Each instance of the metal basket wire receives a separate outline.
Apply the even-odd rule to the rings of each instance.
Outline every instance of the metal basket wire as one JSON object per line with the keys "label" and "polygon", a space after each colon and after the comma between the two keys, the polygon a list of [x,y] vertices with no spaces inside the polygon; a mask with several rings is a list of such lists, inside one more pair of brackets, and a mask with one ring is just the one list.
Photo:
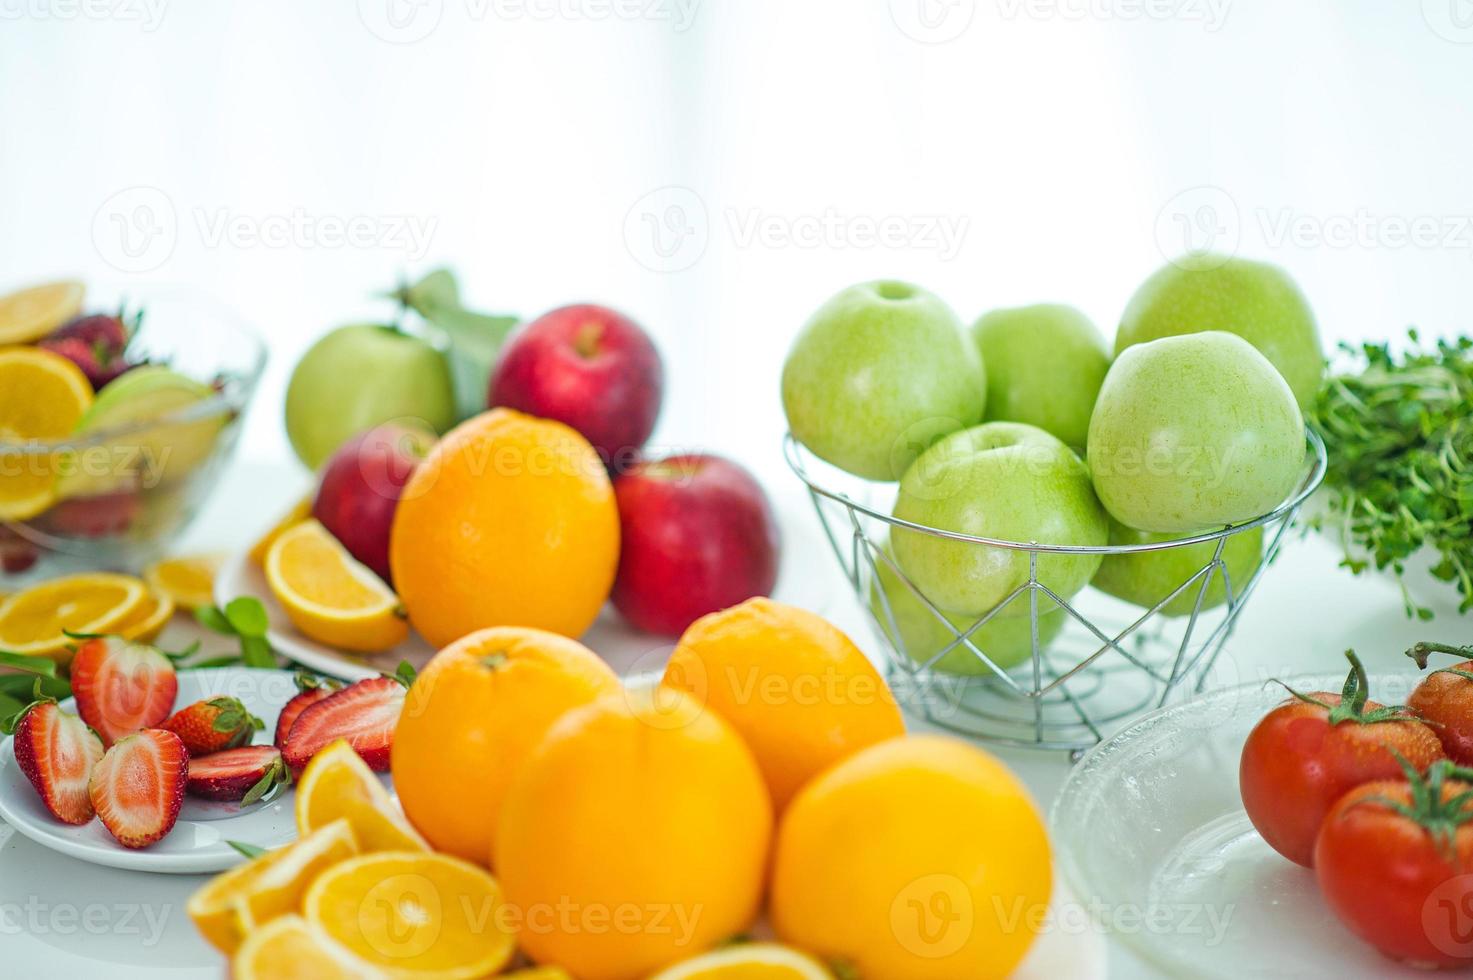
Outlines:
{"label": "metal basket wire", "polygon": [[[1168,702],[1174,692],[1203,690],[1240,613],[1272,560],[1300,508],[1323,480],[1327,461],[1323,441],[1307,429],[1304,472],[1295,492],[1271,512],[1244,523],[1165,542],[1130,545],[1068,546],[980,538],[891,517],[885,495],[893,496],[896,486],[868,483],[813,457],[789,432],[784,439],[784,454],[790,468],[805,484],[826,535],[885,652],[889,682],[902,706],[933,724],[969,737],[1009,746],[1063,750],[1078,756],[1135,715]],[[968,627],[958,625],[921,591],[888,552],[885,542],[894,527],[982,547],[1028,552],[1028,580]],[[1078,596],[1060,596],[1038,579],[1038,564],[1041,554],[1127,555],[1210,544],[1212,558],[1149,608],[1143,609],[1086,587]],[[888,591],[875,582],[883,567],[943,628],[941,648],[927,655],[907,651]],[[997,664],[976,635],[1015,601],[1028,604],[1028,657],[1011,671]],[[1265,544],[1261,558],[1245,581],[1234,582],[1222,555],[1230,538],[1262,527]],[[1051,601],[1061,607],[1067,624],[1051,644],[1040,636],[1039,602]],[[977,676],[936,669],[939,662],[958,649],[976,659]],[[1161,610],[1194,590],[1190,614],[1174,619]],[[1206,600],[1216,576],[1223,582],[1224,599],[1213,609]]]}

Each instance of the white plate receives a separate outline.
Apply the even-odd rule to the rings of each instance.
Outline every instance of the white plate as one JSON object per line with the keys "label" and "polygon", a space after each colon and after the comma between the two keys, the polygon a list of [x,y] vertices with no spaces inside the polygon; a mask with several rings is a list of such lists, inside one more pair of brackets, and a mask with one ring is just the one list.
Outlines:
{"label": "white plate", "polygon": [[[177,824],[167,837],[144,849],[127,849],[116,842],[98,819],[79,827],[58,822],[46,809],[16,761],[10,737],[0,743],[0,816],[20,833],[46,847],[84,861],[117,868],[176,874],[213,872],[232,867],[244,859],[226,841],[237,841],[270,850],[295,840],[294,790],[288,790],[269,802],[244,809],[235,804],[201,800],[186,796]],[[176,708],[213,696],[236,697],[265,724],[254,741],[270,743],[281,707],[297,692],[292,671],[229,667],[180,671]],[[75,714],[75,700],[67,699],[60,707]]]}
{"label": "white plate", "polygon": [[[436,651],[416,634],[386,653],[368,655],[352,654],[314,641],[297,632],[271,593],[262,569],[243,550],[227,559],[215,578],[216,601],[221,605],[239,596],[253,596],[264,604],[271,624],[267,637],[277,651],[304,666],[331,676],[354,680],[393,672],[403,659],[420,669]],[[778,511],[782,543],[782,561],[774,598],[825,615],[835,603],[853,604],[853,598],[842,586],[844,580],[836,575],[836,564],[809,511]],[[582,641],[611,664],[617,672],[624,675],[662,669],[675,640],[644,633],[629,627],[610,606],[605,608]]]}

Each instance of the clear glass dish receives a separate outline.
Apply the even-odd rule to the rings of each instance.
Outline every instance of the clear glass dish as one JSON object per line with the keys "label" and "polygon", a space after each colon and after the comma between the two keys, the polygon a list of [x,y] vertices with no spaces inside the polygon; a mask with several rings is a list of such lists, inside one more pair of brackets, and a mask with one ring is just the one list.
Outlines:
{"label": "clear glass dish", "polygon": [[[118,413],[119,419],[59,441],[0,442],[0,479],[15,473],[54,475],[53,500],[38,513],[0,523],[0,592],[66,572],[102,569],[135,571],[164,552],[200,509],[222,474],[237,442],[242,418],[265,367],[266,351],[258,335],[210,301],[183,290],[148,291],[141,298],[136,291],[128,297],[130,310],[142,309],[144,315],[128,350],[213,389],[213,393],[151,412],[148,404],[172,399],[144,397]],[[89,298],[87,312],[116,311],[119,303]]]}
{"label": "clear glass dish", "polygon": [[[1429,974],[1390,962],[1343,928],[1319,895],[1313,872],[1290,863],[1265,844],[1246,818],[1239,795],[1238,767],[1242,744],[1258,719],[1288,696],[1280,685],[1257,683],[1228,688],[1152,713],[1087,753],[1069,776],[1052,809],[1050,819],[1061,871],[1084,907],[1100,927],[1172,977],[1240,979],[1246,977],[1425,978]],[[1420,675],[1373,675],[1371,696],[1384,703],[1404,703]],[[1343,675],[1291,678],[1295,689],[1339,691],[1345,681]]]}

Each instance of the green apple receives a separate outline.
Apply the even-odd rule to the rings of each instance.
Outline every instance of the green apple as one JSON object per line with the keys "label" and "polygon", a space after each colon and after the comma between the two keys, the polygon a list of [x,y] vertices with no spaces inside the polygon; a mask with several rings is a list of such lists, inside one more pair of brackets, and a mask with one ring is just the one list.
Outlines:
{"label": "green apple", "polygon": [[1243,522],[1272,510],[1292,492],[1300,479],[1305,453],[1303,417],[1286,382],[1261,353],[1235,334],[1211,331],[1166,338],[1132,346],[1119,355],[1105,378],[1090,424],[1087,453],[1096,492],[1110,514],[1129,527],[1158,532],[1189,532]]}
{"label": "green apple", "polygon": [[[1146,608],[1153,607],[1209,563],[1216,551],[1216,541],[1208,541],[1193,545],[1127,555],[1108,555],[1090,584],[1105,593]],[[1239,595],[1261,559],[1263,546],[1263,532],[1261,526],[1230,535],[1224,545],[1222,556],[1235,596]],[[1171,541],[1180,535],[1143,531],[1127,527],[1111,519],[1110,545],[1136,545]],[[1199,580],[1159,610],[1165,616],[1184,616],[1193,613],[1201,584]],[[1226,602],[1227,590],[1221,571],[1216,570],[1200,608],[1205,610]]]}
{"label": "green apple", "polygon": [[[945,615],[945,623],[905,584],[886,561],[876,558],[877,576],[871,581],[870,606],[882,630],[898,650],[918,663],[926,664],[945,647],[956,644],[932,665],[932,669],[944,673],[969,676],[988,676],[994,672],[966,646],[956,640],[957,635],[966,632],[979,617]],[[997,667],[1006,670],[1030,660],[1032,651],[1031,622],[1030,617],[997,615],[970,633],[969,639],[972,645],[987,655]],[[1061,632],[1069,617],[1065,611],[1057,607],[1039,617],[1040,652]],[[894,620],[894,630],[886,611],[886,603]]]}
{"label": "green apple", "polygon": [[1189,254],[1159,269],[1139,288],[1127,305],[1116,336],[1116,355],[1134,344],[1187,333],[1215,330],[1236,334],[1252,344],[1276,367],[1288,383],[1302,412],[1312,405],[1324,377],[1324,359],[1314,315],[1304,295],[1284,270],[1270,264],[1212,254]]}
{"label": "green apple", "polygon": [[987,375],[986,421],[1020,421],[1046,430],[1074,449],[1084,448],[1094,401],[1112,359],[1103,335],[1085,315],[1070,306],[1046,304],[996,310],[983,315],[972,329]]}
{"label": "green apple", "polygon": [[287,432],[293,448],[304,463],[315,471],[342,443],[370,428],[388,421],[414,419],[443,434],[456,421],[456,405],[450,372],[445,357],[428,343],[390,326],[365,324],[340,327],[317,341],[295,366],[287,390],[285,410]]}
{"label": "green apple", "polygon": [[977,354],[954,313],[941,300],[921,288],[901,282],[883,281],[852,286],[831,298],[806,322],[788,355],[782,371],[782,396],[790,432],[816,455],[852,473],[872,480],[895,481],[920,453],[942,436],[981,421],[986,400],[986,380]]}
{"label": "green apple", "polygon": [[[1107,516],[1093,492],[1088,471],[1075,453],[1054,436],[1023,423],[992,422],[951,434],[922,454],[901,479],[894,517],[932,528],[992,539],[1056,545],[1103,546],[1108,538]],[[992,609],[1030,579],[1030,556],[1028,551],[990,547],[896,527],[891,535],[898,563],[910,579],[934,604],[948,613],[976,617]],[[1043,554],[1038,557],[1038,580],[1062,598],[1072,596],[1088,582],[1099,566],[1101,554]],[[1029,604],[1021,599],[1004,608],[1002,615],[1028,615]],[[1053,609],[1053,602],[1045,599],[1039,609]]]}

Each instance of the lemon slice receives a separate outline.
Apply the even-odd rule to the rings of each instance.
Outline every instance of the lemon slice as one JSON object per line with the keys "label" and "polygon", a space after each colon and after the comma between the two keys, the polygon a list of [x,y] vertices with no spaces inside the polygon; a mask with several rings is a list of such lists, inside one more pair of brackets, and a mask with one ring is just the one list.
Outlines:
{"label": "lemon slice", "polygon": [[515,936],[498,908],[502,901],[500,885],[486,870],[461,859],[439,853],[385,852],[354,857],[321,874],[308,890],[304,903],[304,916],[356,956],[391,972],[394,977],[421,980],[470,980],[496,973],[510,960],[515,948]]}
{"label": "lemon slice", "polygon": [[351,827],[359,848],[362,852],[429,850],[428,844],[403,815],[379,778],[345,740],[337,740],[315,755],[304,770],[297,784],[295,810],[298,833],[306,835],[336,820],[346,820]]}
{"label": "lemon slice", "polygon": [[85,293],[83,284],[69,279],[39,285],[0,296],[0,345],[23,344],[39,340],[75,317],[80,313]]}
{"label": "lemon slice", "polygon": [[169,596],[150,588],[147,592],[145,599],[134,612],[111,629],[126,640],[147,643],[156,639],[176,612],[176,605]]}
{"label": "lemon slice", "polygon": [[107,573],[89,573],[51,580],[16,593],[0,603],[0,649],[17,653],[63,658],[73,640],[65,633],[109,633],[128,620],[147,600],[147,591],[142,581],[130,576]]}
{"label": "lemon slice", "polygon": [[251,934],[232,958],[230,974],[234,980],[382,980],[389,975],[358,960],[327,936],[322,930],[295,914],[282,916]]}
{"label": "lemon slice", "polygon": [[219,950],[228,954],[234,952],[252,930],[297,909],[308,886],[325,869],[358,853],[355,839],[347,820],[336,820],[286,847],[273,851],[218,875],[191,896],[186,905],[186,912],[204,937]]}
{"label": "lemon slice", "polygon": [[737,945],[703,955],[669,968],[655,975],[651,980],[834,980],[832,973],[816,960],[791,948],[773,944],[755,943]]}
{"label": "lemon slice", "polygon": [[216,573],[221,562],[219,556],[208,555],[166,559],[149,566],[144,572],[144,579],[155,592],[170,597],[176,606],[190,610],[214,605],[214,582]]}
{"label": "lemon slice", "polygon": [[69,436],[94,401],[91,387],[82,371],[70,360],[47,351],[24,347],[0,349],[0,520],[26,520],[46,510],[56,500],[58,480],[65,463],[62,454],[39,450],[23,451],[19,447],[31,441],[48,442]]}
{"label": "lemon slice", "polygon": [[269,586],[295,626],[308,637],[341,649],[365,652],[384,651],[404,641],[408,635],[408,623],[395,593],[365,566],[355,560],[339,542],[315,519],[309,519],[284,532],[267,551],[265,571]]}

